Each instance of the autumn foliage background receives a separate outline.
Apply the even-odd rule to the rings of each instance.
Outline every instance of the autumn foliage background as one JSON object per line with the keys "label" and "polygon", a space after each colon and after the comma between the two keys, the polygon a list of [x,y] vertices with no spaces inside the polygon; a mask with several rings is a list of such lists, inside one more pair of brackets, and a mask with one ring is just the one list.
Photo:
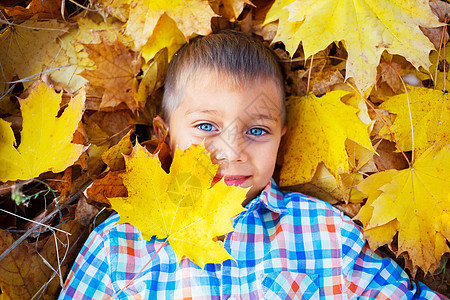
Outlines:
{"label": "autumn foliage background", "polygon": [[[226,29],[239,30],[255,36],[274,49],[284,70],[285,78],[288,132],[282,143],[275,176],[283,188],[309,194],[330,202],[365,227],[365,235],[372,249],[381,248],[405,267],[412,276],[445,295],[450,295],[450,277],[447,271],[450,234],[450,179],[448,76],[450,50],[447,46],[449,3],[437,0],[345,1],[282,0],[262,1],[237,0],[183,1],[110,0],[6,0],[1,3],[0,66],[0,271],[0,299],[55,298],[80,248],[90,231],[112,212],[107,198],[128,196],[120,175],[126,173],[123,154],[130,154],[136,139],[151,152],[168,153],[163,143],[153,139],[152,118],[159,113],[165,71],[172,55],[192,37]],[[163,165],[170,163],[166,154],[162,159]]]}

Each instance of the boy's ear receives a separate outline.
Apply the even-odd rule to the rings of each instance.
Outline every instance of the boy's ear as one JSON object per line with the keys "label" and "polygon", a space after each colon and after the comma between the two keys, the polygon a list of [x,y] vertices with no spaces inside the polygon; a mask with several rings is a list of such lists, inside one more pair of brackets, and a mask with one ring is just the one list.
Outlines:
{"label": "boy's ear", "polygon": [[158,139],[164,138],[167,136],[168,132],[168,127],[164,120],[159,116],[156,116],[153,120],[153,129]]}
{"label": "boy's ear", "polygon": [[285,134],[287,130],[287,126],[285,124],[282,129],[281,136],[285,136],[283,135]]}

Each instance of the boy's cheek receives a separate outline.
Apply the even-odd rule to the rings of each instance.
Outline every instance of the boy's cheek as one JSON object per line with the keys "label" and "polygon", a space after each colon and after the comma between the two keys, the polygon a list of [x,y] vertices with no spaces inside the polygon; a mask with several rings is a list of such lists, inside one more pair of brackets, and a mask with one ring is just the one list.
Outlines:
{"label": "boy's cheek", "polygon": [[[202,143],[204,139],[198,138],[191,138],[183,137],[179,138],[175,137],[169,141],[169,143],[172,153],[174,153],[177,148],[183,151],[187,149],[192,145],[197,145]],[[205,144],[205,146],[209,152],[209,150]]]}
{"label": "boy's cheek", "polygon": [[204,139],[205,146],[207,150],[211,155],[212,157],[216,157],[218,150],[218,149],[215,142],[210,139]]}

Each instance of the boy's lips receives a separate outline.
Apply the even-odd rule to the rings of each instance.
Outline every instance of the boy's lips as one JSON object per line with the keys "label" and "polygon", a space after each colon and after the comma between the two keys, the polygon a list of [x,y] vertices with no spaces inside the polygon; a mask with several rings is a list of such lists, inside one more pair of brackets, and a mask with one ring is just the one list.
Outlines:
{"label": "boy's lips", "polygon": [[231,185],[235,186],[239,186],[242,184],[252,176],[240,175],[225,175],[217,174],[214,178],[212,183],[214,184],[218,182],[223,178],[226,185],[231,186]]}

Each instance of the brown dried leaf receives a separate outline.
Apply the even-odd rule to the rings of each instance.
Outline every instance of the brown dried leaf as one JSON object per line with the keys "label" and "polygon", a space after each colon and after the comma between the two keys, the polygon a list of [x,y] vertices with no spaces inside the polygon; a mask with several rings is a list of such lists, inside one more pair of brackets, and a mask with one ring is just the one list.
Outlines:
{"label": "brown dried leaf", "polygon": [[80,197],[77,206],[75,213],[75,220],[79,223],[84,226],[88,226],[93,218],[98,214],[99,210],[95,206],[88,204],[84,197]]}
{"label": "brown dried leaf", "polygon": [[445,45],[449,38],[449,35],[447,31],[441,27],[435,28],[420,28],[424,35],[428,37],[435,47],[437,49],[439,49],[443,43]]}
{"label": "brown dried leaf", "polygon": [[[62,260],[67,250],[67,238],[66,234],[60,232],[56,232],[56,236],[58,251],[56,250],[55,239],[51,234],[48,238],[39,254],[35,252],[35,243],[29,244],[20,244],[0,262],[0,288],[2,292],[1,299],[29,299],[36,295],[37,296],[42,295],[44,299],[51,299],[55,297],[60,285],[72,263],[74,257],[78,252],[72,251],[63,261],[60,269],[61,279],[45,263],[43,259],[50,263],[54,269],[57,269],[58,259]],[[59,227],[60,229],[72,234],[69,238],[69,245],[73,245],[82,232],[82,227],[77,222],[70,220]],[[4,230],[0,230],[0,253],[4,252],[14,241],[12,234]],[[47,286],[40,293],[39,291],[42,286]],[[50,281],[52,274],[56,276]],[[65,248],[61,243],[65,244]]]}
{"label": "brown dried leaf", "polygon": [[130,124],[134,124],[133,116],[129,110],[123,110],[125,111],[104,112],[102,111],[96,112],[90,115],[90,119],[103,131],[108,135],[109,145],[113,145],[117,144],[128,131],[134,127]]}
{"label": "brown dried leaf", "polygon": [[376,137],[384,126],[385,126],[385,122],[384,124],[383,119],[389,127],[392,125],[394,119],[386,110],[378,109],[372,110],[374,109],[369,109],[368,112],[369,115],[372,120],[376,120],[372,128],[371,134],[371,137]]}
{"label": "brown dried leaf", "polygon": [[124,170],[119,172],[108,172],[106,176],[103,178],[95,180],[91,186],[86,190],[86,195],[88,199],[100,203],[110,206],[110,203],[107,198],[120,197],[127,197],[128,193],[126,188],[123,183],[122,178],[118,175],[124,173]]}
{"label": "brown dried leaf", "polygon": [[101,157],[101,154],[109,149],[110,145],[110,135],[104,131],[100,127],[97,123],[92,120],[89,116],[85,114],[83,118],[84,122],[84,127],[87,133],[88,139],[91,144],[90,145],[87,151],[88,157],[87,161],[88,169],[90,176],[96,175],[100,174],[104,167],[104,163]]}
{"label": "brown dried leaf", "polygon": [[[154,154],[158,153],[158,157],[161,163],[161,167],[167,172],[169,172],[170,166],[172,162],[172,158],[171,151],[169,145],[166,143],[165,138],[160,140],[156,140],[154,141],[159,141],[157,148],[153,151],[153,155]],[[146,145],[147,150],[150,148]]]}
{"label": "brown dried leaf", "polygon": [[105,89],[102,87],[95,86],[88,83],[86,86],[86,102],[85,104],[86,110],[92,110],[96,111],[100,110],[100,107]]}
{"label": "brown dried leaf", "polygon": [[324,69],[314,75],[312,82],[313,87],[312,90],[315,95],[321,95],[326,93],[332,90],[332,87],[336,84],[344,82],[344,77],[338,70],[333,67],[325,67]]}
{"label": "brown dried leaf", "polygon": [[110,135],[104,131],[100,127],[89,115],[86,114],[83,116],[84,128],[87,134],[87,136],[89,143],[94,144],[99,146],[101,145],[105,145],[105,143],[108,147],[110,145],[109,141]]}
{"label": "brown dried leaf", "polygon": [[378,155],[374,155],[373,158],[379,172],[392,169],[402,170],[408,167],[408,163],[402,154],[396,151],[395,143],[386,140],[382,140],[377,149]]}
{"label": "brown dried leaf", "polygon": [[137,108],[134,96],[137,91],[138,83],[136,76],[140,72],[141,60],[137,53],[131,51],[119,41],[111,42],[103,40],[100,44],[83,44],[91,60],[95,61],[96,67],[94,70],[85,70],[80,74],[84,77],[92,84],[106,88],[100,106],[101,109],[116,109],[121,103],[125,103],[129,109],[135,112]]}
{"label": "brown dried leaf", "polygon": [[4,6],[5,7],[13,7],[22,3],[24,1],[22,0],[3,0],[2,3]]}
{"label": "brown dried leaf", "polygon": [[53,178],[46,181],[49,186],[54,190],[57,192],[60,192],[60,195],[65,197],[69,196],[72,186],[72,167],[69,167],[62,173],[55,174],[52,176]]}
{"label": "brown dried leaf", "polygon": [[361,207],[361,204],[349,203],[347,204],[339,204],[335,205],[335,207],[342,211],[348,216],[351,218],[352,218],[357,215]]}
{"label": "brown dried leaf", "polygon": [[305,70],[298,70],[287,73],[287,77],[288,84],[286,87],[286,92],[291,95],[294,96],[304,96],[308,93],[307,90],[307,84],[305,79],[304,81],[304,76],[306,72]]}
{"label": "brown dried leaf", "polygon": [[113,18],[110,18],[106,20],[102,19],[97,15],[90,15],[87,17],[77,19],[78,29],[73,36],[72,41],[74,47],[74,51],[73,55],[79,58],[78,65],[87,68],[93,68],[95,64],[92,60],[88,58],[88,54],[84,49],[83,44],[97,44],[106,41],[113,43],[117,40],[126,46],[130,48],[132,42],[130,38],[123,34],[124,29],[123,27],[123,23]]}
{"label": "brown dried leaf", "polygon": [[382,81],[386,82],[389,86],[394,92],[394,93],[398,93],[401,89],[401,81],[400,77],[402,74],[401,66],[398,64],[394,62],[390,63],[382,62],[381,64],[380,62],[381,75]]}
{"label": "brown dried leaf", "polygon": [[0,6],[0,9],[3,8],[8,16],[12,17],[13,21],[15,23],[30,19],[32,17],[35,19],[61,19],[61,0],[32,0],[26,8],[21,6],[17,6],[10,8]]}
{"label": "brown dried leaf", "polygon": [[91,178],[94,178],[102,172],[104,168],[104,163],[101,157],[102,153],[103,153],[108,150],[109,146],[106,144],[98,146],[94,144],[90,145],[90,146],[87,151],[88,157],[87,163],[88,169],[89,174]]}
{"label": "brown dried leaf", "polygon": [[253,0],[252,3],[256,6],[252,8],[252,24],[253,32],[258,35],[262,36],[264,40],[272,41],[275,36],[277,31],[278,26],[275,21],[271,23],[264,26],[262,25],[264,21],[266,15],[269,10],[273,4],[274,0],[266,1],[268,0]]}
{"label": "brown dried leaf", "polygon": [[446,17],[450,14],[450,3],[440,0],[432,0],[434,1],[430,1],[430,6],[434,14],[439,17],[439,21],[444,22]]}

